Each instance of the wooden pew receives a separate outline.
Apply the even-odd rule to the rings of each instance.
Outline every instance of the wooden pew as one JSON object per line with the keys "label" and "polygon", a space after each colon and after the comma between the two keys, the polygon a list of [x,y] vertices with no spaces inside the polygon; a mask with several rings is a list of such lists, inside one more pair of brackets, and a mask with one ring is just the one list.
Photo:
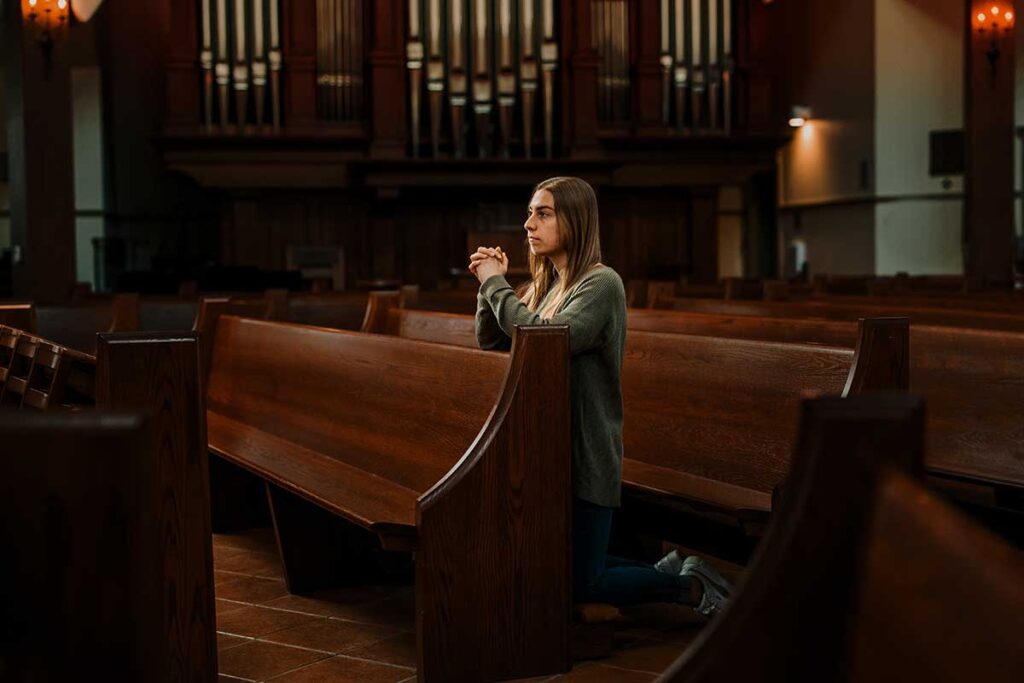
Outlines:
{"label": "wooden pew", "polygon": [[[909,389],[929,400],[928,429],[931,441],[927,465],[930,482],[957,500],[986,507],[1024,512],[1024,444],[1020,437],[1019,405],[1024,405],[1024,333],[1015,333],[913,325],[910,331],[911,352]],[[788,343],[807,343],[821,346],[855,348],[860,334],[857,323],[841,321],[721,315],[638,309],[628,309],[628,340],[635,331],[711,336]],[[476,347],[474,324],[472,317],[389,309],[387,324],[380,332],[420,340]]]}
{"label": "wooden pew", "polygon": [[907,327],[905,319],[862,321],[861,342],[856,350],[697,336],[629,331],[622,373],[624,413],[624,440],[623,487],[638,498],[739,524],[742,529],[757,535],[771,509],[772,492],[787,476],[800,401],[808,395],[829,394],[855,395],[868,392],[906,390],[909,362]]}
{"label": "wooden pew", "polygon": [[929,325],[961,328],[1024,332],[1024,315],[1014,313],[905,306],[897,303],[887,304],[882,301],[868,304],[849,304],[832,301],[816,301],[812,300],[800,302],[776,301],[747,302],[700,299],[675,298],[658,302],[662,309],[693,313],[706,313],[719,315],[831,320],[853,322],[862,317],[884,317],[899,316],[909,318],[913,325]]}
{"label": "wooden pew", "polygon": [[[1024,444],[1021,440],[1019,406],[1024,405],[1024,333],[1020,333],[915,325],[910,329],[910,343],[913,354],[910,370],[910,390],[928,399],[928,429],[930,444],[927,466],[931,482],[960,501],[1024,512]],[[854,347],[858,334],[856,325],[848,322],[629,310],[629,328],[688,334],[703,334],[770,341],[799,342]]]}
{"label": "wooden pew", "polygon": [[0,663],[4,680],[76,680],[84,675],[95,680],[166,680],[153,656],[165,634],[153,616],[161,594],[150,581],[160,563],[158,539],[163,535],[150,511],[154,505],[141,483],[150,477],[154,458],[141,457],[152,439],[143,417],[97,413],[68,415],[0,415],[0,544],[5,550],[0,569],[0,618],[8,625],[0,642]]}
{"label": "wooden pew", "polygon": [[109,411],[145,411],[150,417],[152,432],[152,451],[156,472],[146,483],[152,487],[152,506],[146,514],[156,518],[161,532],[158,538],[162,560],[155,574],[162,593],[158,602],[149,605],[165,627],[161,648],[153,655],[160,661],[167,680],[215,680],[217,676],[216,637],[205,400],[200,369],[200,343],[195,333],[107,333],[98,338],[97,371],[97,408]]}
{"label": "wooden pew", "polygon": [[[6,624],[30,623],[31,628],[8,631],[26,639],[14,653],[2,652],[8,641],[0,638],[0,662],[34,675],[14,675],[15,680],[71,680],[85,676],[104,680],[213,681],[217,678],[212,555],[207,482],[205,411],[198,368],[199,356],[195,335],[169,334],[102,335],[99,340],[98,411],[78,414],[1,416],[0,489],[0,545],[16,551],[0,565],[0,601],[0,616]],[[144,431],[140,419],[115,416],[126,411],[148,414]]]}
{"label": "wooden pew", "polygon": [[304,592],[358,578],[361,558],[346,553],[331,530],[337,517],[373,533],[385,549],[416,550],[418,674],[425,681],[493,680],[567,671],[571,665],[569,642],[571,618],[569,535],[571,457],[567,329],[556,325],[519,330],[510,356],[379,336],[222,316],[218,324],[209,383],[209,443],[211,451],[265,479],[289,591]]}
{"label": "wooden pew", "polygon": [[914,397],[867,397],[860,399],[823,399],[805,404],[791,481],[772,524],[728,606],[658,680],[664,683],[712,683],[738,681],[1017,681],[1024,662],[1019,634],[1024,630],[1024,556],[941,503],[912,479],[920,472],[924,444],[923,405]]}
{"label": "wooden pew", "polygon": [[95,354],[96,346],[96,334],[106,332],[125,332],[138,330],[140,326],[140,301],[138,294],[116,294],[109,300],[89,301],[55,305],[37,305],[38,335],[59,345],[90,354]]}
{"label": "wooden pew", "polygon": [[35,335],[37,326],[36,313],[34,305],[30,303],[25,303],[21,304],[0,304],[0,324],[19,329]]}
{"label": "wooden pew", "polygon": [[[909,367],[908,330],[905,319],[863,320],[856,350],[702,336],[628,331],[622,379],[625,414],[623,488],[660,506],[665,504],[746,527],[756,534],[771,509],[772,489],[785,478],[799,400],[809,392],[853,395],[870,391],[907,389]],[[409,335],[421,340],[476,346],[472,317],[389,309],[385,332]]]}

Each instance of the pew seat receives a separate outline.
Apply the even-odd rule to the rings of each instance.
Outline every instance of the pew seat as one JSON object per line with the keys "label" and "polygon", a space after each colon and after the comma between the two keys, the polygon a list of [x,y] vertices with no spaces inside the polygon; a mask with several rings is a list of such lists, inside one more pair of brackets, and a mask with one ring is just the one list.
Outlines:
{"label": "pew seat", "polygon": [[551,325],[519,330],[510,356],[373,335],[223,315],[218,318],[209,372],[207,425],[210,451],[264,479],[288,590],[299,594],[360,580],[368,574],[357,570],[382,550],[416,551],[417,652],[420,681],[492,680],[557,673],[571,668],[570,512],[571,508],[571,458],[567,328]]}

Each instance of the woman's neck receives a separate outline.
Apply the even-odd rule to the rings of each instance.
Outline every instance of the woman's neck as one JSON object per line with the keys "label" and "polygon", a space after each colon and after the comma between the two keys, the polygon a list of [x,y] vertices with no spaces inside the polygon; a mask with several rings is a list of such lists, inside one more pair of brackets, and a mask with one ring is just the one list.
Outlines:
{"label": "woman's neck", "polygon": [[558,276],[561,277],[565,272],[568,262],[568,254],[564,251],[549,257],[549,258]]}

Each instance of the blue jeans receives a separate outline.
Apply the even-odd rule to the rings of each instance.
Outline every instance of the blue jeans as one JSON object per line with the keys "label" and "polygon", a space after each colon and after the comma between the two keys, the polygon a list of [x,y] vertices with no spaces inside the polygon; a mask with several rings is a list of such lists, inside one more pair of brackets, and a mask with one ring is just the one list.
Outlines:
{"label": "blue jeans", "polygon": [[684,591],[690,588],[689,578],[659,572],[650,564],[607,555],[613,513],[613,509],[593,504],[574,497],[572,535],[574,602],[599,602],[620,606],[652,602],[679,602]]}

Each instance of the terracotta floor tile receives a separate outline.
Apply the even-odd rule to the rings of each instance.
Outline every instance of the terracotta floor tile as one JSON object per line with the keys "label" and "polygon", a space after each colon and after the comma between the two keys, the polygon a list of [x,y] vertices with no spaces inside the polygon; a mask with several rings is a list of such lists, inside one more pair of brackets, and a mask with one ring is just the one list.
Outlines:
{"label": "terracotta floor tile", "polygon": [[405,633],[376,642],[369,645],[356,648],[343,652],[348,656],[372,660],[394,665],[415,668],[417,663],[416,650],[416,638],[414,633]]}
{"label": "terracotta floor tile", "polygon": [[552,681],[571,681],[575,683],[651,683],[656,677],[649,674],[610,667],[600,664],[591,663],[578,666],[569,673],[564,675],[555,677]]}
{"label": "terracotta floor tile", "polygon": [[319,592],[311,595],[288,595],[268,602],[266,606],[304,612],[325,616],[345,616],[353,605],[363,605],[409,594],[411,588],[404,586],[384,585],[382,586],[356,586]]}
{"label": "terracotta floor tile", "polygon": [[244,577],[216,586],[216,594],[219,598],[254,604],[262,604],[288,594],[284,581],[280,579],[272,579],[253,577]]}
{"label": "terracotta floor tile", "polygon": [[340,618],[352,621],[387,626],[403,631],[412,631],[415,627],[415,608],[413,596],[409,595],[370,603],[363,603],[346,606],[339,606],[334,615]]}
{"label": "terracotta floor tile", "polygon": [[311,622],[264,636],[264,640],[328,652],[335,654],[365,646],[398,634],[396,630],[387,627],[350,622],[332,619],[328,620],[319,619]]}
{"label": "terracotta floor tile", "polygon": [[215,599],[215,612],[218,619],[222,616],[234,611],[241,609],[246,606],[246,605],[222,599]]}
{"label": "terracotta floor tile", "polygon": [[339,656],[317,662],[273,679],[285,683],[399,683],[410,678],[412,670],[343,656]]}
{"label": "terracotta floor tile", "polygon": [[218,651],[226,650],[251,641],[251,639],[219,632],[217,634],[217,643]]}
{"label": "terracotta floor tile", "polygon": [[234,557],[241,555],[246,555],[247,551],[237,548],[215,544],[213,546],[213,558],[215,565],[228,559]]}
{"label": "terracotta floor tile", "polygon": [[231,553],[219,561],[215,555],[215,570],[228,571],[251,576],[258,576],[272,578],[284,578],[279,557],[276,553],[230,549]]}
{"label": "terracotta floor tile", "polygon": [[219,533],[213,535],[214,545],[249,550],[259,550],[272,552],[276,551],[276,540],[272,528],[267,527],[232,533]]}
{"label": "terracotta floor tile", "polygon": [[248,578],[244,575],[220,570],[214,570],[215,587],[225,583],[236,581],[242,578]]}
{"label": "terracotta floor tile", "polygon": [[217,630],[228,634],[253,637],[260,637],[271,633],[300,625],[321,618],[299,613],[269,609],[257,606],[246,606],[241,609],[230,612],[218,618]]}
{"label": "terracotta floor tile", "polygon": [[669,667],[682,653],[683,649],[679,644],[659,641],[642,641],[635,646],[613,652],[612,656],[600,662],[602,664],[630,670],[659,674]]}
{"label": "terracotta floor tile", "polygon": [[328,656],[322,653],[260,641],[253,641],[247,644],[232,648],[219,654],[220,672],[228,675],[262,681],[312,663]]}
{"label": "terracotta floor tile", "polygon": [[235,683],[239,681],[251,681],[254,679],[241,678],[243,677],[230,676],[222,673],[218,675],[218,679],[219,683]]}

